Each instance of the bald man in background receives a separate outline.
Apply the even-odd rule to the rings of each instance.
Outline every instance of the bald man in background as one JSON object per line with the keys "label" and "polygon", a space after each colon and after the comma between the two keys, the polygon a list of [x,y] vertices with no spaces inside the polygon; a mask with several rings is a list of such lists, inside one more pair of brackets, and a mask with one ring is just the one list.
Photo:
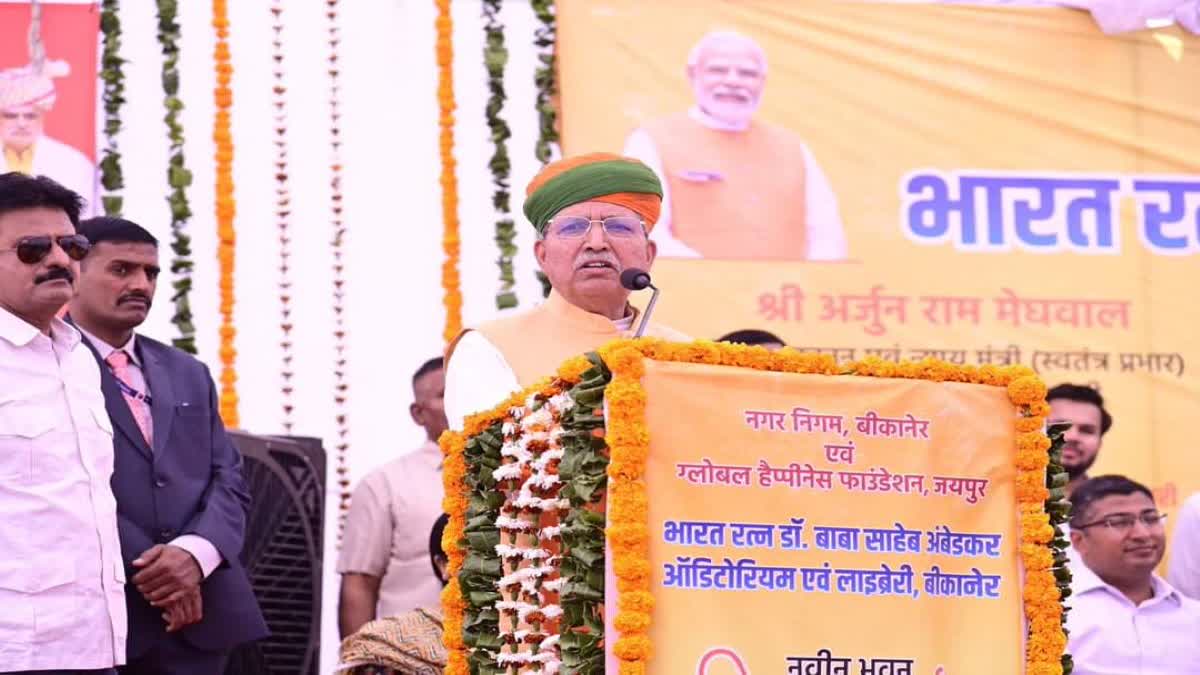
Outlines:
{"label": "bald man in background", "polygon": [[690,52],[686,72],[697,104],[687,111],[648,121],[629,135],[623,154],[640,160],[655,170],[663,184],[663,213],[652,235],[662,257],[707,258],[742,260],[841,260],[847,256],[847,247],[837,200],[829,181],[805,143],[794,132],[753,118],[759,107],[767,76],[767,56],[754,40],[737,32],[719,31],[706,34]]}

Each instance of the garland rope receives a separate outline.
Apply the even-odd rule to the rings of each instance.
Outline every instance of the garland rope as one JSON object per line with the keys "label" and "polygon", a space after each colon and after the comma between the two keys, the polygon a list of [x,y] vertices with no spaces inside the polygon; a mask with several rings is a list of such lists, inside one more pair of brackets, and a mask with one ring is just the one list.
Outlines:
{"label": "garland rope", "polygon": [[122,69],[124,61],[120,56],[121,38],[121,29],[118,0],[102,0],[100,23],[103,39],[100,76],[103,86],[102,98],[104,110],[104,128],[105,145],[99,165],[101,186],[106,190],[101,200],[105,214],[111,216],[120,216],[124,200],[120,194],[124,186],[117,136],[121,130],[120,108],[124,102],[124,75]]}
{"label": "garland rope", "polygon": [[191,354],[196,354],[195,339],[195,328],[188,295],[192,288],[192,269],[190,238],[186,232],[187,224],[192,214],[185,189],[192,184],[193,176],[185,164],[183,128],[179,121],[179,113],[185,107],[179,96],[179,42],[181,34],[177,18],[178,0],[157,0],[158,20],[158,38],[163,56],[161,78],[164,91],[165,121],[169,139],[167,182],[171,191],[167,199],[171,216],[172,248],[173,256],[170,267],[174,279],[172,285],[174,292],[172,299],[175,310],[171,320],[180,334],[172,342],[175,347]]}
{"label": "garland rope", "polygon": [[[535,72],[535,84],[537,91],[536,104],[539,120],[538,137],[535,146],[535,156],[544,165],[553,160],[560,152],[558,141],[556,99],[558,93],[556,77],[556,13],[554,0],[531,0],[531,5],[541,26],[535,30],[534,46],[538,49],[538,66]],[[544,297],[549,295],[551,288],[549,280],[542,271],[538,270],[536,275],[541,285]]]}
{"label": "garland rope", "polygon": [[294,426],[293,417],[294,405],[292,336],[290,255],[290,197],[288,163],[286,87],[284,77],[284,68],[282,0],[274,0],[271,8],[273,36],[272,42],[274,123],[276,156],[275,161],[275,190],[276,196],[275,211],[279,245],[279,272],[280,326],[283,336],[281,342],[281,383],[282,425],[285,434],[291,435]]}
{"label": "garland rope", "polygon": [[342,167],[340,153],[342,143],[340,133],[340,96],[338,47],[340,43],[338,20],[338,0],[327,0],[327,40],[330,51],[328,57],[331,159],[331,210],[333,262],[334,358],[335,387],[334,391],[335,417],[337,436],[337,469],[340,494],[339,501],[338,542],[340,548],[346,514],[349,508],[351,496],[347,457],[349,446],[349,433],[347,409],[348,387],[346,365],[346,335],[344,309],[344,252],[343,247],[346,229],[343,217],[343,197],[341,189]]}
{"label": "garland rope", "polygon": [[449,0],[435,0],[438,14],[435,21],[436,35],[436,58],[438,67],[439,139],[443,219],[443,243],[444,259],[442,269],[443,301],[445,308],[444,341],[447,345],[456,338],[462,329],[462,300],[459,270],[460,246],[457,187],[455,170],[454,145],[455,100],[453,82],[453,54],[452,35],[453,25]]}
{"label": "garland rope", "polygon": [[490,95],[485,111],[494,151],[489,163],[494,188],[492,202],[497,215],[495,227],[495,241],[499,249],[498,263],[500,286],[495,299],[498,310],[518,306],[513,267],[513,259],[517,252],[515,244],[515,227],[510,208],[510,179],[511,166],[506,143],[511,136],[510,128],[501,115],[506,97],[503,82],[504,70],[509,58],[505,45],[504,27],[498,18],[501,0],[483,0],[485,37],[484,60],[488,75],[488,87]]}
{"label": "garland rope", "polygon": [[236,243],[234,220],[236,212],[232,166],[234,151],[230,124],[233,95],[230,86],[232,78],[231,58],[228,41],[229,25],[226,0],[212,0],[212,22],[216,38],[214,61],[217,85],[214,91],[215,111],[213,133],[216,150],[215,206],[218,236],[219,290],[221,322],[219,355],[222,363],[220,378],[221,386],[219,407],[221,416],[226,426],[233,428],[239,427],[235,344],[236,330],[233,324],[234,297],[234,270]]}

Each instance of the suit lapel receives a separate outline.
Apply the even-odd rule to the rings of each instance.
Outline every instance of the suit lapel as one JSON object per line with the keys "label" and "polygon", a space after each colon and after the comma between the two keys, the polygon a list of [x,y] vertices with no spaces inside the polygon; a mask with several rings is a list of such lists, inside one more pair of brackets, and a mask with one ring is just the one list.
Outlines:
{"label": "suit lapel", "polygon": [[[129,441],[135,448],[149,459],[153,459],[151,448],[147,444],[119,387],[114,376],[108,366],[104,363],[95,347],[86,336],[81,336],[82,343],[87,346],[97,361],[101,376],[101,386],[107,412],[116,429],[126,436]],[[68,316],[67,321],[75,326]]]}
{"label": "suit lapel", "polygon": [[175,397],[170,378],[159,356],[154,349],[147,349],[145,341],[139,341],[138,344],[143,366],[143,372],[149,388],[152,401],[151,411],[153,424],[153,433],[154,453],[159,453],[164,450],[166,441],[169,436],[174,415]]}

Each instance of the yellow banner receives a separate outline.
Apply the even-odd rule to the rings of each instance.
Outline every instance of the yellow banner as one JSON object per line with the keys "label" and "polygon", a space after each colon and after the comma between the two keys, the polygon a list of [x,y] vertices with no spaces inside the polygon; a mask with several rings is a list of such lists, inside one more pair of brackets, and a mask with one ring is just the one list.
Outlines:
{"label": "yellow banner", "polygon": [[[643,381],[650,448],[646,471],[654,610],[650,638],[656,648],[650,674],[848,673],[1018,673],[1024,666],[1022,595],[1018,559],[1013,423],[1015,411],[1002,387],[856,377],[784,374],[646,360]],[[961,640],[961,625],[987,640]]]}
{"label": "yellow banner", "polygon": [[[1200,40],[1173,28],[1115,37],[1103,35],[1084,12],[808,1],[559,0],[558,51],[565,152],[621,151],[644,158],[663,175],[669,193],[665,219],[653,232],[662,252],[653,273],[663,292],[656,319],[697,337],[715,338],[735,329],[760,328],[775,332],[793,346],[850,359],[874,355],[896,360],[932,356],[957,364],[1020,363],[1033,367],[1051,385],[1066,381],[1100,386],[1115,420],[1093,472],[1120,472],[1152,485],[1166,511],[1200,487],[1200,464],[1185,449],[1193,442],[1183,424],[1199,404],[1200,304],[1190,300],[1200,280],[1200,87],[1180,84],[1200,82]],[[692,48],[713,30],[734,30],[754,42],[766,58],[707,63]],[[730,122],[740,107],[757,107],[745,125]]]}

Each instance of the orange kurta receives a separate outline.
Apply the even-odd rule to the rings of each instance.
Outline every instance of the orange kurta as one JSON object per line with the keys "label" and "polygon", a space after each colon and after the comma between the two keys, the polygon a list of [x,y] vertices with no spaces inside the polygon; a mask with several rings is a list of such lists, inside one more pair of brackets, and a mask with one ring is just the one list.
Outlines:
{"label": "orange kurta", "polygon": [[792,131],[757,121],[744,131],[727,131],[708,128],[683,113],[647,122],[643,127],[655,144],[669,187],[672,235],[707,258],[804,260],[807,256],[806,207],[806,178],[803,142]]}
{"label": "orange kurta", "polygon": [[[594,350],[609,341],[632,334],[640,321],[636,308],[633,324],[628,334],[620,332],[611,320],[606,317],[588,312],[571,304],[556,292],[552,292],[545,302],[529,311],[483,324],[478,329],[489,342],[496,346],[516,375],[521,387],[528,387],[543,378],[554,374],[562,363],[572,357]],[[646,335],[674,341],[691,341],[686,336],[668,328],[651,323],[647,328]]]}

